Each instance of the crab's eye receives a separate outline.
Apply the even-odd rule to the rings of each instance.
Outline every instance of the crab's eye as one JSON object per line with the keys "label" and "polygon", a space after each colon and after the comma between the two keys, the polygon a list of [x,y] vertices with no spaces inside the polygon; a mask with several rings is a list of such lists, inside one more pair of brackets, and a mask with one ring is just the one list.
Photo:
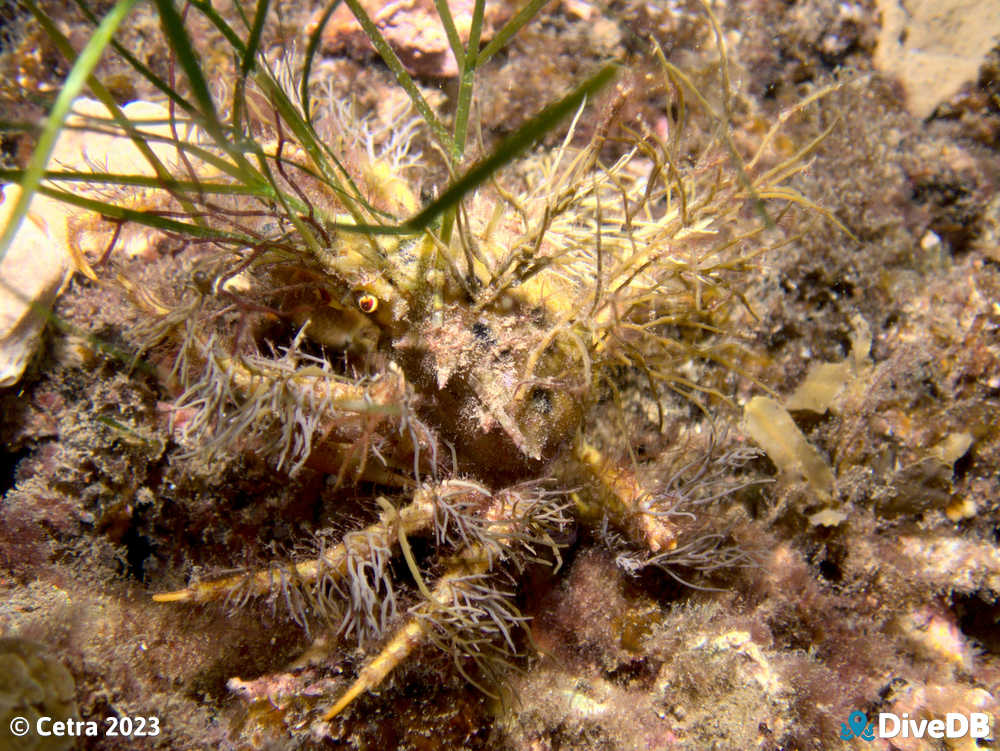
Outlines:
{"label": "crab's eye", "polygon": [[378,306],[378,299],[373,295],[369,293],[363,293],[358,297],[357,302],[359,308],[363,313],[368,314],[374,313]]}
{"label": "crab's eye", "polygon": [[211,294],[213,285],[213,280],[209,273],[204,270],[198,270],[193,273],[191,278],[194,285],[198,291],[205,295]]}

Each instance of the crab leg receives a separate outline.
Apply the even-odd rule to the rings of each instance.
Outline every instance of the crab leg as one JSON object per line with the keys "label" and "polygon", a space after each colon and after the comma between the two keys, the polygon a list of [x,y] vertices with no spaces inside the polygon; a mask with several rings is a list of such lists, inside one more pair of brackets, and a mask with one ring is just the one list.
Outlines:
{"label": "crab leg", "polygon": [[[334,718],[363,693],[374,689],[422,643],[432,627],[432,620],[418,614],[409,620],[382,649],[379,654],[362,669],[357,679],[329,710],[321,717],[324,722]],[[454,599],[454,588],[462,585],[460,580],[470,575],[481,574],[489,571],[489,556],[477,546],[465,552],[463,565],[454,568],[446,573],[431,592],[431,598],[420,607],[425,610],[440,606],[440,602],[448,602]]]}
{"label": "crab leg", "polygon": [[652,511],[650,507],[650,495],[643,488],[639,480],[630,468],[618,464],[607,458],[595,447],[580,439],[574,448],[574,457],[593,479],[593,495],[589,505],[578,493],[573,495],[584,517],[609,516],[627,530],[629,536],[655,554],[671,550],[677,546],[677,531],[667,518]]}
{"label": "crab leg", "polygon": [[282,567],[274,567],[210,581],[195,583],[184,589],[153,595],[153,600],[159,602],[206,602],[222,599],[236,591],[244,592],[249,596],[262,596],[272,591],[276,583],[284,577],[300,584],[313,584],[324,576],[340,579],[347,575],[350,559],[366,557],[371,549],[379,547],[391,547],[397,542],[400,528],[408,535],[430,529],[434,520],[434,495],[432,489],[424,489],[415,493],[412,502],[400,510],[388,510],[382,513],[377,521],[361,531],[346,535],[343,541],[325,552],[321,557]]}
{"label": "crab leg", "polygon": [[[410,611],[412,617],[362,670],[353,684],[323,716],[323,722],[333,719],[364,692],[374,689],[422,643],[427,640],[435,624],[443,622],[451,614],[463,621],[461,604],[474,587],[470,582],[491,571],[497,563],[510,555],[518,544],[523,544],[530,550],[533,542],[541,542],[552,549],[559,564],[558,547],[544,531],[539,539],[526,532],[535,505],[514,489],[494,494],[482,515],[490,531],[478,542],[473,542],[465,546],[458,555],[456,561],[430,591],[420,584],[424,600]],[[400,527],[400,544],[408,555],[408,544]],[[518,614],[509,623],[527,620]],[[465,489],[481,494],[484,489],[474,487]],[[510,636],[504,627],[502,631],[510,644]],[[489,616],[499,625],[496,613]],[[467,483],[455,481],[461,487],[466,487]]]}

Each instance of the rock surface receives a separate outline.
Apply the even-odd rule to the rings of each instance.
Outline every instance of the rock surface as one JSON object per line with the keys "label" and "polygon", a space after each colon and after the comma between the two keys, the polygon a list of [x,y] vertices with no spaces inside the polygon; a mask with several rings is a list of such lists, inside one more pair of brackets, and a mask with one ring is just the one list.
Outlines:
{"label": "rock surface", "polygon": [[879,0],[878,6],[882,16],[882,28],[874,59],[875,66],[884,73],[900,78],[906,93],[906,105],[913,114],[921,118],[929,117],[936,107],[958,92],[964,84],[975,82],[981,67],[990,51],[1000,41],[1000,1],[991,0]]}
{"label": "rock surface", "polygon": [[[411,73],[430,77],[453,77],[459,74],[458,64],[452,52],[443,26],[437,15],[433,0],[397,0],[385,3],[381,0],[366,0],[361,4]],[[332,15],[322,33],[323,50],[332,54],[349,54],[355,56],[366,56],[374,52],[367,37],[347,6],[343,4]],[[487,2],[480,41],[488,42],[511,13],[503,2]],[[449,4],[458,34],[464,45],[468,42],[474,6],[473,0],[460,0]],[[307,32],[311,34],[318,24],[323,9],[310,20]]]}

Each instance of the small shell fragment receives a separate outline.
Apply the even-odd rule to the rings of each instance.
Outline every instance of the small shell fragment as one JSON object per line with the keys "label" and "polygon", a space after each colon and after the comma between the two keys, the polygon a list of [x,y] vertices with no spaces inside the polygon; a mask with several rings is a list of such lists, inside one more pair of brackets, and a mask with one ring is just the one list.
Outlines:
{"label": "small shell fragment", "polygon": [[847,519],[847,514],[842,511],[830,508],[826,508],[810,516],[809,521],[811,525],[816,526],[833,527],[837,526]]}
{"label": "small shell fragment", "polygon": [[[52,226],[53,208],[57,212],[56,225],[61,218],[61,209],[54,200],[41,196],[35,196],[28,213],[7,253],[0,261],[0,388],[12,386],[20,379],[35,349],[45,322],[44,311],[50,308],[68,277],[70,261],[55,235],[59,228]],[[22,188],[15,184],[7,184],[2,190],[3,202],[0,206],[0,230],[5,227]]]}

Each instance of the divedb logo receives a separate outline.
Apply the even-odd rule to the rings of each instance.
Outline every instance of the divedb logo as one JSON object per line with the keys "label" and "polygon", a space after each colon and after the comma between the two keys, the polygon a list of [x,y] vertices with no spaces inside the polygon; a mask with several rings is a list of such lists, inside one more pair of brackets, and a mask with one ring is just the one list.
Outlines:
{"label": "divedb logo", "polygon": [[867,716],[862,711],[855,711],[850,714],[846,723],[841,723],[840,737],[844,740],[855,738],[866,741],[873,741],[876,737],[885,739],[900,738],[917,738],[948,739],[968,737],[979,739],[989,738],[991,734],[990,715],[983,713],[947,713],[943,719],[911,719],[908,714],[880,713],[877,722],[869,722]]}

